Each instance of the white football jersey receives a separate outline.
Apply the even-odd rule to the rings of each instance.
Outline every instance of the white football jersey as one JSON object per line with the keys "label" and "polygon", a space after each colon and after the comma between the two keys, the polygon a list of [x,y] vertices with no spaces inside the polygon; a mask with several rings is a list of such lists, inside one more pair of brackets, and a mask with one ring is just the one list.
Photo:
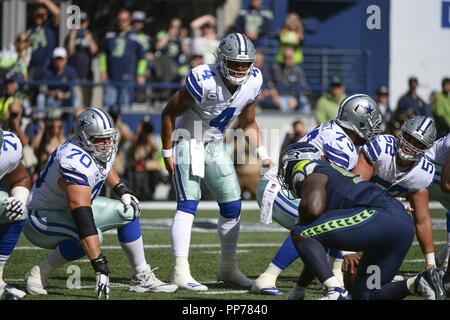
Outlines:
{"label": "white football jersey", "polygon": [[42,170],[39,177],[33,185],[27,203],[28,210],[63,210],[68,208],[66,192],[58,186],[58,181],[61,177],[68,182],[92,187],[92,202],[101,190],[106,178],[112,167],[115,159],[114,153],[109,162],[104,165],[97,161],[80,146],[75,137],[72,137],[57,148],[50,156],[45,166]]}
{"label": "white football jersey", "polygon": [[255,101],[262,88],[262,75],[260,69],[254,68],[251,74],[245,83],[237,87],[235,93],[231,94],[223,81],[218,64],[202,64],[192,69],[189,73],[186,79],[186,87],[196,102],[195,106],[183,114],[177,125],[180,134],[186,129],[189,133],[191,138],[202,140],[203,142],[222,139],[224,131],[234,119],[235,117],[239,115],[245,106]]}
{"label": "white football jersey", "polygon": [[[320,152],[324,156],[332,163],[348,171],[352,171],[357,163],[359,150],[339,125],[333,120],[321,124],[299,140],[299,142],[307,142],[315,146]],[[266,172],[264,179],[277,182],[277,167],[275,167]]]}
{"label": "white football jersey", "polygon": [[397,138],[391,135],[380,135],[374,140],[363,146],[363,150],[367,158],[371,163],[374,169],[372,177],[370,181],[374,183],[393,196],[406,196],[408,192],[416,192],[428,188],[432,182],[435,170],[435,166],[428,157],[424,156],[414,163],[412,167],[406,170],[401,170],[396,162],[396,148],[395,146]]}
{"label": "white football jersey", "polygon": [[0,156],[0,179],[3,179],[4,176],[10,173],[17,168],[18,164],[21,162],[23,154],[22,153],[22,145],[18,137],[14,133],[6,131],[3,131],[3,143],[1,147]]}
{"label": "white football jersey", "polygon": [[432,147],[424,154],[427,156],[432,160],[435,164],[444,165],[450,155],[450,133],[443,137],[441,138],[434,143],[433,147]]}

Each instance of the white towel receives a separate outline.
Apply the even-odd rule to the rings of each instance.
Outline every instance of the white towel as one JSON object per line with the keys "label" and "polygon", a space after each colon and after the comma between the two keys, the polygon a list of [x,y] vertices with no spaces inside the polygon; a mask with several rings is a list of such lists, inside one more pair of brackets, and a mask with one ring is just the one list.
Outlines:
{"label": "white towel", "polygon": [[204,178],[204,173],[205,169],[204,160],[205,155],[203,142],[201,140],[191,139],[190,144],[190,153],[191,167],[191,171],[192,175],[200,177],[200,178]]}
{"label": "white towel", "polygon": [[272,211],[274,200],[278,193],[281,188],[279,184],[272,181],[268,181],[262,196],[260,212],[260,221],[265,224],[270,224],[272,221]]}

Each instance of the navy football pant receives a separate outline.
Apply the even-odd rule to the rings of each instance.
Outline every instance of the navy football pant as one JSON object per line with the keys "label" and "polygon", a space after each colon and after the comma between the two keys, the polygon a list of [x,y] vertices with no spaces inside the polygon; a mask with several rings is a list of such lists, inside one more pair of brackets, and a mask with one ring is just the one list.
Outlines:
{"label": "navy football pant", "polygon": [[398,271],[410,247],[414,237],[414,225],[412,219],[400,204],[386,202],[386,208],[356,208],[325,211],[322,215],[311,223],[300,223],[294,226],[291,232],[294,244],[305,265],[322,283],[333,274],[326,260],[326,250],[330,248],[348,251],[359,251],[363,253],[360,260],[352,290],[352,299],[367,299],[372,292],[392,280]]}

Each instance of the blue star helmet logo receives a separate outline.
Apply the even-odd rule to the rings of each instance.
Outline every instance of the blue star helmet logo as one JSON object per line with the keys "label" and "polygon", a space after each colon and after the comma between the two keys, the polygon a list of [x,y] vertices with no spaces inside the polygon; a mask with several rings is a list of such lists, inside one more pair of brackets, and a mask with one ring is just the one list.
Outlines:
{"label": "blue star helmet logo", "polygon": [[372,117],[372,115],[375,110],[369,105],[370,106],[365,107],[365,112],[364,116],[366,115],[370,115],[368,116]]}
{"label": "blue star helmet logo", "polygon": [[86,118],[82,118],[84,119],[80,119],[79,123],[80,127],[83,127],[81,128],[85,129],[85,127],[91,124],[90,122],[86,121]]}

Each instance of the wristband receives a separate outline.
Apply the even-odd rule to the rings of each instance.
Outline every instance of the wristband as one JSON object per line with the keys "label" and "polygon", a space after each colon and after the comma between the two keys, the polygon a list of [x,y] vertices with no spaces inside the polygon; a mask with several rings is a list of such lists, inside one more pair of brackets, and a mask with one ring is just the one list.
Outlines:
{"label": "wristband", "polygon": [[268,153],[264,145],[260,145],[256,150],[257,155],[260,160],[263,161],[270,158]]}
{"label": "wristband", "polygon": [[22,202],[22,203],[26,205],[28,196],[29,194],[29,190],[26,188],[22,186],[18,186],[11,189],[11,196]]}
{"label": "wristband", "polygon": [[100,253],[100,254],[97,258],[90,260],[93,267],[96,273],[101,273],[107,275],[111,272],[110,271],[108,267],[106,257],[101,254],[103,253]]}
{"label": "wristband", "polygon": [[423,256],[425,256],[425,260],[427,265],[436,265],[434,252],[430,252],[432,253],[428,253]]}
{"label": "wristband", "polygon": [[120,198],[125,194],[130,194],[136,197],[138,197],[137,196],[134,191],[129,188],[125,183],[121,181],[110,190],[114,193],[114,194]]}
{"label": "wristband", "polygon": [[162,149],[162,156],[165,158],[172,157],[172,149]]}

